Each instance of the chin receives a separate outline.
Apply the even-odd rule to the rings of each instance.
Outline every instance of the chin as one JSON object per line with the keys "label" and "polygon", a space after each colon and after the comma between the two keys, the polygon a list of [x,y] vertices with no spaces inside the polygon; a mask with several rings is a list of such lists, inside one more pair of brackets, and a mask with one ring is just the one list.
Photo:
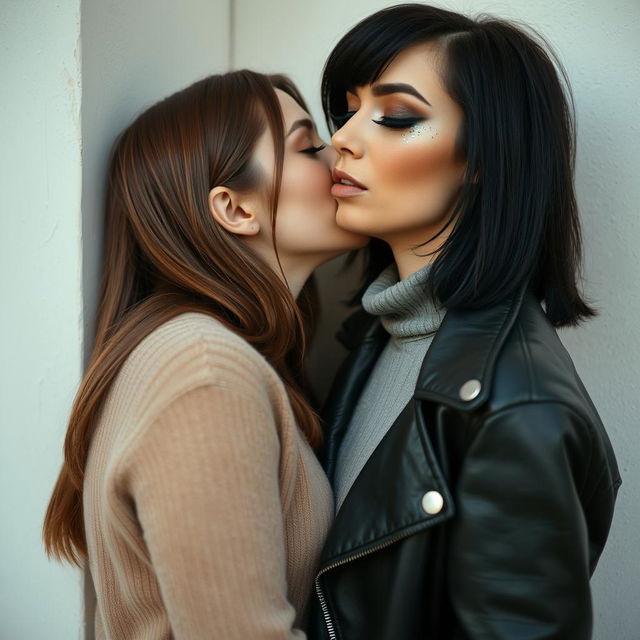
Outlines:
{"label": "chin", "polygon": [[355,234],[368,236],[369,234],[367,230],[363,227],[363,216],[358,214],[349,207],[341,204],[338,208],[335,219],[338,227],[343,230]]}

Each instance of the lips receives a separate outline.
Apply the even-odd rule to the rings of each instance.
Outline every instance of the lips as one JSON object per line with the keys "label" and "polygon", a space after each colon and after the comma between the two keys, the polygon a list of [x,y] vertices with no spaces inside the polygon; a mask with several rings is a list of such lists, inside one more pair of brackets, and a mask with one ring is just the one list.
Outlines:
{"label": "lips", "polygon": [[343,171],[334,168],[332,174],[334,182],[331,191],[332,196],[340,198],[349,197],[363,194],[367,191],[366,187],[351,175]]}

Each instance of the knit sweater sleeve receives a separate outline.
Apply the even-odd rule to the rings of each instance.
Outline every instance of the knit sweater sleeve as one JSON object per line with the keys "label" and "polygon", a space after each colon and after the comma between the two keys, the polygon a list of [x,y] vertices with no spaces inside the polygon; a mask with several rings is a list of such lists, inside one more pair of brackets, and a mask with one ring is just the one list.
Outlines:
{"label": "knit sweater sleeve", "polygon": [[227,640],[305,638],[303,631],[293,628],[295,612],[287,597],[285,544],[279,482],[280,446],[273,408],[256,393],[243,393],[241,388],[209,383],[182,393],[159,413],[127,455],[124,477],[146,547],[145,551],[155,573],[174,637],[178,639],[223,638]]}

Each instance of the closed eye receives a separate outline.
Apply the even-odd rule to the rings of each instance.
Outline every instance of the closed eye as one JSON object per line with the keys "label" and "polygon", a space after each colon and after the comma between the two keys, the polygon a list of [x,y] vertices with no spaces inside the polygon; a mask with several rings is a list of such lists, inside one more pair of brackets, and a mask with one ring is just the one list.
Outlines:
{"label": "closed eye", "polygon": [[373,120],[374,123],[387,127],[395,129],[405,129],[425,120],[425,118],[412,116],[413,117],[389,117],[383,116],[377,120]]}
{"label": "closed eye", "polygon": [[315,154],[320,152],[321,151],[326,148],[326,145],[322,144],[323,145],[309,147],[302,150],[301,149],[301,153],[311,154]]}

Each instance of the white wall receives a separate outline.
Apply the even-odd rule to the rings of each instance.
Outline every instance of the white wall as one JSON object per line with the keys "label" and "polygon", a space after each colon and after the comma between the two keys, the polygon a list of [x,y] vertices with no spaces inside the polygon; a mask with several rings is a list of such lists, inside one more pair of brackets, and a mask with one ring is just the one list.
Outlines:
{"label": "white wall", "polygon": [[[41,540],[42,517],[61,462],[61,450],[68,414],[91,341],[101,248],[101,210],[107,154],[115,136],[141,108],[210,73],[225,71],[229,64],[230,2],[203,0],[138,0],[131,2],[108,0],[58,0],[4,0],[0,5],[0,35],[2,98],[0,105],[0,164],[2,232],[0,238],[1,357],[0,402],[0,536],[2,547],[0,566],[0,638],[27,640],[64,640],[85,637],[82,572],[50,562],[44,556]],[[93,636],[91,620],[86,635]]]}
{"label": "white wall", "polygon": [[83,77],[82,100],[83,178],[83,231],[85,324],[88,349],[91,343],[101,254],[101,223],[104,182],[108,153],[115,137],[143,108],[207,75],[226,71],[229,66],[230,30],[230,2],[226,0],[136,0],[84,0],[82,4],[82,63]]}
{"label": "white wall", "polygon": [[[623,481],[611,536],[593,581],[596,640],[636,640],[640,626],[640,611],[636,602],[640,586],[640,549],[636,533],[640,528],[640,514],[637,507],[640,490],[640,441],[637,436],[637,423],[640,412],[640,289],[640,182],[637,178],[640,161],[640,127],[638,119],[640,96],[640,4],[635,0],[615,0],[606,3],[595,0],[559,2],[552,0],[471,0],[433,3],[470,14],[485,12],[522,21],[539,29],[558,50],[571,78],[577,104],[578,134],[577,188],[584,224],[586,251],[586,291],[602,314],[579,330],[563,331],[563,337],[609,431],[621,466]],[[289,73],[302,89],[318,122],[323,122],[318,95],[322,65],[334,44],[356,21],[391,3],[368,0],[308,0],[304,2],[236,0],[234,66]],[[327,347],[338,313],[334,306],[319,335],[321,344],[313,356],[318,381],[323,392],[339,353]],[[321,286],[326,303],[335,297],[336,290],[345,290],[345,279],[335,277],[335,264],[322,271]]]}
{"label": "white wall", "polygon": [[80,38],[80,0],[67,0],[46,4],[33,0],[16,0],[0,4],[0,80],[3,95],[0,105],[0,206],[2,231],[0,235],[0,342],[1,346],[0,413],[0,538],[2,545],[0,568],[0,637],[10,639],[80,639],[82,632],[82,585],[80,573],[47,560],[42,549],[41,528],[46,505],[61,462],[61,445],[70,404],[82,370],[81,228]]}

